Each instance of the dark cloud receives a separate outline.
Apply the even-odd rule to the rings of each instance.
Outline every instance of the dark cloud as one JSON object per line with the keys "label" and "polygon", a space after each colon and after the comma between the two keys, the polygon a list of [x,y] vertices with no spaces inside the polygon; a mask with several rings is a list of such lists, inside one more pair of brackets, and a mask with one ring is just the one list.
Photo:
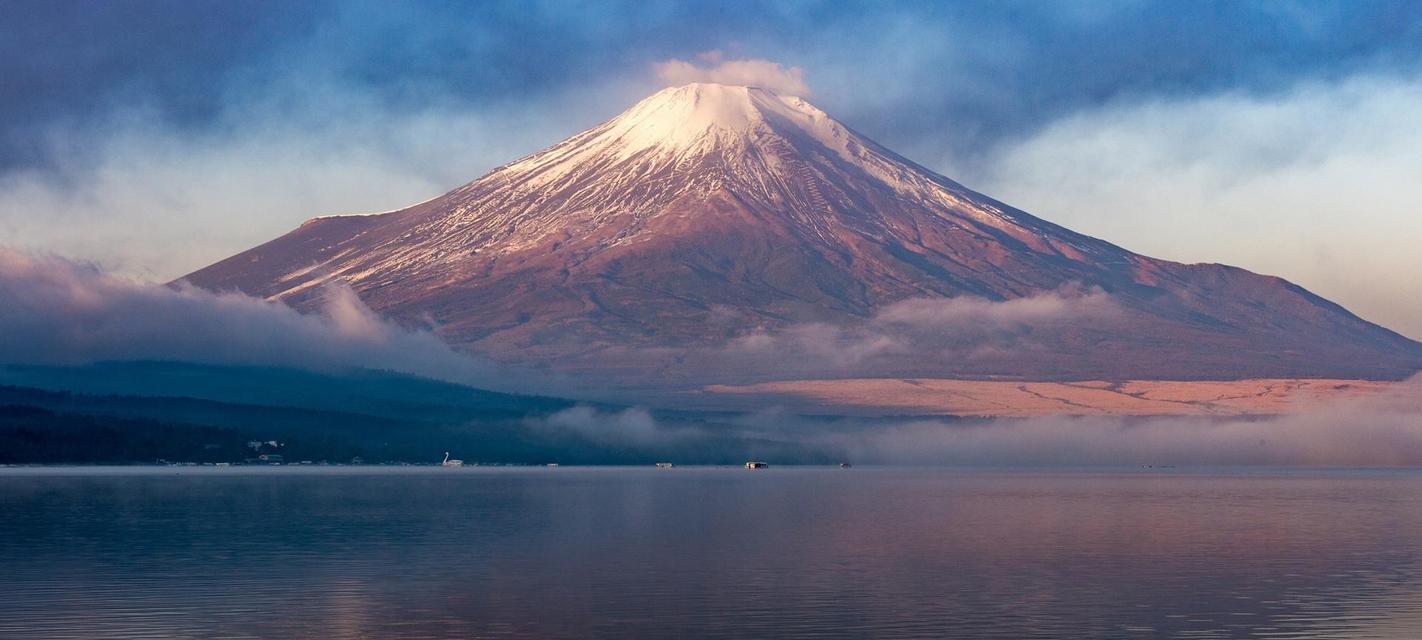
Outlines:
{"label": "dark cloud", "polygon": [[1318,2],[1302,7],[1276,3],[1194,2],[817,2],[803,3],[483,2],[479,3],[289,2],[192,3],[155,0],[106,2],[5,0],[0,38],[0,167],[34,166],[47,160],[43,137],[46,123],[102,120],[111,108],[143,105],[178,125],[198,130],[221,125],[222,112],[233,98],[294,76],[292,86],[337,84],[352,87],[395,109],[418,110],[437,100],[483,105],[536,99],[580,84],[624,80],[658,61],[722,48],[729,57],[765,58],[803,68],[826,106],[882,141],[935,161],[942,145],[962,157],[1060,115],[1129,94],[1177,95],[1236,87],[1264,91],[1287,86],[1302,76],[1338,76],[1372,66],[1415,67],[1422,42],[1422,4],[1402,1]]}
{"label": "dark cloud", "polygon": [[136,2],[131,0],[98,3],[66,0],[42,2],[0,1],[0,166],[0,170],[40,165],[50,160],[45,139],[48,125],[84,127],[109,118],[113,109],[140,107],[153,110],[172,123],[200,126],[211,124],[223,108],[223,89],[236,69],[253,63],[253,53],[273,50],[292,40],[308,37],[318,17],[309,3],[254,2],[197,4],[171,1]]}
{"label": "dark cloud", "polygon": [[1172,98],[1229,90],[1264,94],[1287,89],[1302,78],[1338,79],[1366,69],[1416,69],[1422,61],[1409,52],[1422,45],[1422,4],[1402,2],[1317,2],[1298,9],[1279,3],[1125,1],[1092,3],[1046,2],[954,3],[875,10],[867,7],[814,28],[804,55],[769,56],[804,66],[824,106],[883,143],[931,166],[966,170],[999,143],[1026,135],[1063,115],[1141,96]]}

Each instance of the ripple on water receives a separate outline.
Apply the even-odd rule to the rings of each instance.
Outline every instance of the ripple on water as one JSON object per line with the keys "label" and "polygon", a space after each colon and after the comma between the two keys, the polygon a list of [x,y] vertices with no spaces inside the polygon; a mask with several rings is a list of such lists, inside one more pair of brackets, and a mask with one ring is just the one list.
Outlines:
{"label": "ripple on water", "polygon": [[1422,625],[1422,474],[1270,471],[1217,475],[1201,473],[978,472],[859,468],[853,471],[779,468],[765,474],[682,467],[666,470],[502,469],[498,470],[307,473],[16,472],[0,475],[0,638],[177,637],[687,637],[1208,638],[1414,638]]}

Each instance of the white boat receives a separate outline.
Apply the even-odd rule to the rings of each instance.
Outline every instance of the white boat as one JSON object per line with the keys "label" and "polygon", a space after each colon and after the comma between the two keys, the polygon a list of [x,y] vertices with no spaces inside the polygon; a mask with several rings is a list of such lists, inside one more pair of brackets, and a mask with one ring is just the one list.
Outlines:
{"label": "white boat", "polygon": [[450,453],[446,450],[444,457],[444,459],[441,464],[446,467],[459,467],[463,466],[464,462],[458,459],[450,459]]}
{"label": "white boat", "polygon": [[764,462],[754,461],[749,461],[744,464],[746,469],[763,469],[768,468],[768,464]]}
{"label": "white boat", "polygon": [[674,464],[670,462],[658,462],[655,467],[662,468],[673,468]]}

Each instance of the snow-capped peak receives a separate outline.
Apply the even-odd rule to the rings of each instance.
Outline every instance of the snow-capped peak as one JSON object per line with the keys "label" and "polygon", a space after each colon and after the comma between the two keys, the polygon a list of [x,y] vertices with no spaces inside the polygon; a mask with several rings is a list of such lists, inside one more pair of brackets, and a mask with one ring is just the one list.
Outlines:
{"label": "snow-capped peak", "polygon": [[[606,122],[426,203],[383,215],[324,219],[190,276],[196,285],[281,299],[305,309],[318,308],[322,283],[344,281],[373,308],[411,323],[435,322],[452,341],[521,358],[571,364],[602,377],[619,370],[697,377],[702,360],[670,355],[707,347],[736,375],[745,376],[741,350],[724,350],[732,336],[795,335],[795,326],[860,327],[899,300],[966,296],[1011,301],[1066,288],[1099,287],[1122,307],[1108,321],[1087,323],[1075,314],[1052,318],[1050,337],[1023,349],[940,351],[887,350],[877,376],[1073,375],[1124,378],[1141,375],[1344,374],[1379,372],[1401,377],[1422,363],[1422,348],[1281,282],[1214,265],[1197,267],[1157,261],[1051,224],[962,187],[844,127],[803,99],[745,86],[693,84],[661,90]],[[974,320],[963,335],[979,335]]]}
{"label": "snow-capped peak", "polygon": [[638,103],[611,121],[601,138],[621,142],[624,154],[630,154],[654,146],[672,150],[684,150],[728,136],[745,136],[778,124],[787,124],[806,131],[832,134],[832,129],[839,128],[826,114],[800,98],[780,95],[768,90],[752,87],[702,83],[693,83],[659,91]]}
{"label": "snow-capped peak", "polygon": [[658,91],[607,122],[540,153],[509,165],[506,170],[512,173],[544,173],[556,166],[564,167],[591,158],[624,160],[651,151],[654,155],[669,159],[718,150],[750,147],[769,136],[802,138],[807,136],[842,153],[850,134],[844,127],[804,99],[754,87],[705,83],[691,83]]}

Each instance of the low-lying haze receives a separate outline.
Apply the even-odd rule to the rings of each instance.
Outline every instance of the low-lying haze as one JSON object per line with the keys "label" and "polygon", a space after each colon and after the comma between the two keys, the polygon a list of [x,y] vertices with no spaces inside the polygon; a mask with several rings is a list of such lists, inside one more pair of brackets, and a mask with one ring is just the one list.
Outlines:
{"label": "low-lying haze", "polygon": [[60,258],[0,249],[0,343],[0,364],[79,365],[105,361],[158,360],[219,364],[270,365],[320,371],[365,368],[402,372],[492,388],[507,388],[520,380],[488,363],[453,351],[433,333],[394,326],[374,315],[350,290],[332,286],[324,313],[303,315],[284,305],[233,293],[213,293],[189,287],[171,287],[134,281]]}
{"label": "low-lying haze", "polygon": [[535,428],[573,434],[593,442],[645,449],[652,456],[661,447],[685,446],[689,443],[763,443],[763,451],[793,451],[798,460],[844,461],[867,464],[977,466],[1196,466],[1208,465],[1422,466],[1422,415],[1417,398],[1422,397],[1422,378],[1415,378],[1387,392],[1363,398],[1329,400],[1279,415],[1229,418],[1072,416],[955,420],[932,419],[814,420],[771,410],[734,419],[731,427],[709,427],[655,419],[643,410],[605,411],[579,406],[530,425]]}

